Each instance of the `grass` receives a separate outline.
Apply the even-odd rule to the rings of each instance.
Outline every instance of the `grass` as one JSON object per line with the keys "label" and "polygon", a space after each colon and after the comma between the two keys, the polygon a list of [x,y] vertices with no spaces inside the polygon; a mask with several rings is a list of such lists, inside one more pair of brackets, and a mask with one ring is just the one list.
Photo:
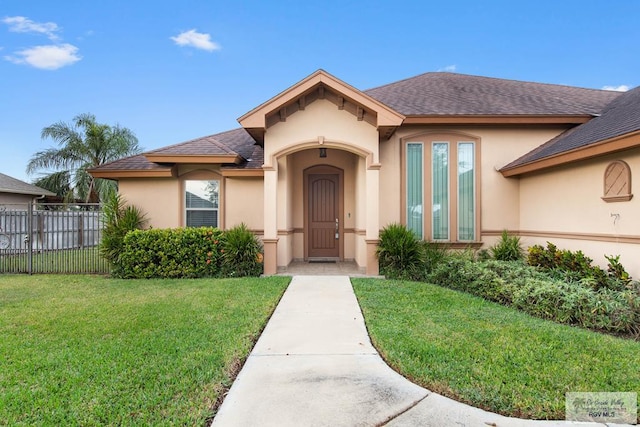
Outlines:
{"label": "grass", "polygon": [[282,277],[239,279],[150,280],[120,280],[89,276],[5,276],[0,281],[0,425],[203,425],[213,414],[213,407],[243,362],[285,289],[290,278]]}
{"label": "grass", "polygon": [[531,317],[518,311],[463,293],[423,283],[369,279],[352,279],[373,343],[389,365],[411,380],[433,391],[487,410],[511,416],[535,419],[565,419],[565,392],[594,391],[640,391],[640,342],[618,338]]}
{"label": "grass", "polygon": [[[32,257],[33,273],[52,273],[71,274],[75,273],[90,274],[109,273],[109,264],[99,253],[98,246],[81,249],[73,249],[33,252]],[[0,255],[0,273],[24,273],[28,272],[28,255],[25,253],[19,253],[13,254],[11,252]]]}

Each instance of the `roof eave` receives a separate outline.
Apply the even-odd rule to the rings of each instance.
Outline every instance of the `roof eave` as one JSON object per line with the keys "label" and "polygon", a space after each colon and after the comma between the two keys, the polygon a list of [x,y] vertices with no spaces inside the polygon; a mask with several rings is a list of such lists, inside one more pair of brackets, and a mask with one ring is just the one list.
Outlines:
{"label": "roof eave", "polygon": [[499,170],[504,177],[516,177],[562,165],[592,158],[634,148],[640,147],[640,130],[634,132],[603,140],[592,144],[540,159],[506,168],[506,167]]}
{"label": "roof eave", "polygon": [[22,195],[33,196],[55,196],[56,194],[47,190],[37,191],[23,191],[15,189],[4,188],[0,188],[0,193],[6,193]]}
{"label": "roof eave", "polygon": [[91,169],[87,171],[95,178],[99,178],[117,180],[121,178],[173,178],[177,176],[177,172],[175,167],[170,168],[156,169],[131,169],[109,170]]}
{"label": "roof eave", "polygon": [[258,169],[257,168],[245,169],[240,169],[224,168],[220,171],[223,177],[264,177],[264,171],[262,168]]}
{"label": "roof eave", "polygon": [[404,125],[415,124],[582,124],[587,122],[594,117],[588,114],[576,115],[476,115],[453,114],[443,115],[433,114],[435,115],[407,115],[403,123]]}

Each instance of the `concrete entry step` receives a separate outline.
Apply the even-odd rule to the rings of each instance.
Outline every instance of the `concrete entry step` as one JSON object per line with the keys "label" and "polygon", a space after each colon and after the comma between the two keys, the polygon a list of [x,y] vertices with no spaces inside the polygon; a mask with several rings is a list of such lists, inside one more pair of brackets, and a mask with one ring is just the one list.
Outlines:
{"label": "concrete entry step", "polygon": [[278,267],[278,275],[288,275],[292,276],[303,275],[330,276],[340,275],[354,277],[365,276],[365,270],[357,265],[354,261],[343,261],[321,262],[314,260],[310,262],[306,261],[293,261],[286,267]]}

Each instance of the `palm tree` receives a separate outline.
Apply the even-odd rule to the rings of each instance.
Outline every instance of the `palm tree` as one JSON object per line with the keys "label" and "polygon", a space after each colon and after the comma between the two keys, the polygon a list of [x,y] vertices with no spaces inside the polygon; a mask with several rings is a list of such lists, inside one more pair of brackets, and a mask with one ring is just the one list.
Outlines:
{"label": "palm tree", "polygon": [[107,198],[108,194],[115,191],[117,185],[114,181],[93,178],[87,170],[115,160],[141,152],[137,139],[132,131],[119,125],[111,126],[97,122],[93,114],[86,113],[75,116],[71,125],[60,121],[42,129],[41,135],[43,139],[50,138],[58,144],[59,148],[49,148],[34,154],[27,165],[27,173],[31,174],[44,169],[48,171],[36,181],[37,185],[55,192],[67,200],[81,199],[87,202],[96,203]]}

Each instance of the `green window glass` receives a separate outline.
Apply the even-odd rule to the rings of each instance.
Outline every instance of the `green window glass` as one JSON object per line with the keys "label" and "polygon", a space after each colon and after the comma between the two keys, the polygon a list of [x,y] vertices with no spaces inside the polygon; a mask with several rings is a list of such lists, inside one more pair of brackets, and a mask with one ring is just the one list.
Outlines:
{"label": "green window glass", "polygon": [[458,240],[465,241],[473,241],[475,238],[475,174],[474,144],[471,142],[459,142],[458,146],[457,161],[458,201]]}
{"label": "green window glass", "polygon": [[185,182],[185,197],[186,227],[199,227],[204,226],[215,227],[219,226],[218,216],[219,204],[219,180],[202,181],[190,180]]}
{"label": "green window glass", "polygon": [[449,240],[449,144],[446,142],[434,142],[432,146],[432,231],[434,240]]}
{"label": "green window glass", "polygon": [[409,230],[413,231],[415,235],[421,239],[423,238],[423,217],[424,213],[423,208],[423,145],[420,143],[407,143],[407,175],[406,179],[407,185],[407,226]]}

